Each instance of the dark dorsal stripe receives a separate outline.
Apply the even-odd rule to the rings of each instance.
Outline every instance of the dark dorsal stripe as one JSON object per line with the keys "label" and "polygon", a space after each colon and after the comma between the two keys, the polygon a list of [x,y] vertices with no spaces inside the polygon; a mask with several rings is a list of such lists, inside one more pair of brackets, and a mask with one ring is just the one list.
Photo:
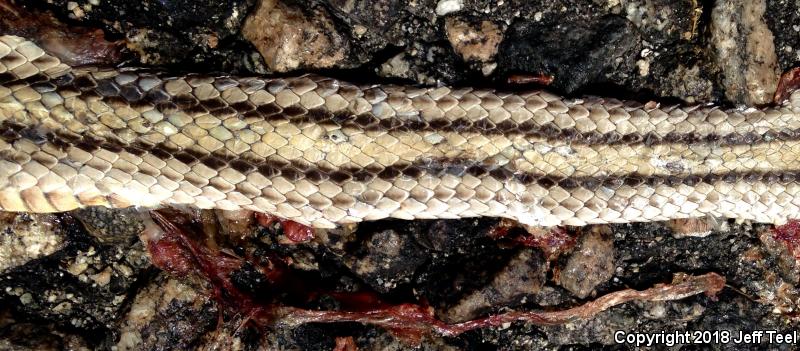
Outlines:
{"label": "dark dorsal stripe", "polygon": [[[539,125],[530,120],[520,123],[507,119],[499,123],[494,123],[487,119],[472,121],[465,118],[450,120],[444,118],[427,121],[417,116],[379,119],[370,113],[355,115],[349,112],[332,113],[321,108],[307,110],[297,105],[283,108],[274,103],[255,105],[247,101],[229,105],[219,97],[201,101],[190,94],[171,96],[164,91],[163,82],[147,91],[140,90],[136,80],[122,86],[112,78],[96,80],[87,74],[75,75],[69,73],[54,79],[39,74],[18,81],[8,74],[0,76],[0,81],[6,81],[12,84],[26,84],[41,92],[54,91],[98,97],[112,106],[127,105],[136,108],[149,104],[165,114],[181,111],[194,116],[208,113],[220,118],[239,115],[245,118],[258,118],[270,121],[285,120],[294,123],[314,123],[327,127],[347,127],[373,131],[412,132],[452,132],[489,135],[519,136],[554,142],[565,142],[577,145],[655,145],[677,143],[687,144],[708,143],[721,146],[732,145],[748,145],[773,141],[800,141],[800,129],[770,130],[763,133],[750,132],[744,133],[716,134],[682,133],[672,132],[665,135],[658,135],[652,132],[643,134],[636,133],[622,134],[615,132],[602,133],[594,131],[581,132],[574,128],[561,128],[553,122]],[[221,77],[215,79],[221,81],[237,83],[235,79]]]}
{"label": "dark dorsal stripe", "polygon": [[91,153],[101,149],[116,153],[124,151],[140,156],[148,153],[165,161],[173,158],[189,166],[200,163],[218,171],[228,166],[246,175],[252,172],[258,172],[268,178],[280,176],[290,181],[305,179],[318,184],[327,180],[342,184],[353,181],[368,182],[376,178],[391,180],[401,177],[417,178],[425,174],[440,177],[447,175],[460,176],[491,177],[501,181],[516,181],[526,185],[535,183],[544,188],[561,187],[566,189],[583,188],[594,190],[601,186],[612,189],[625,185],[633,187],[643,185],[654,187],[662,184],[673,187],[683,184],[693,186],[699,183],[715,184],[720,181],[731,183],[742,181],[749,182],[763,182],[768,184],[800,182],[800,170],[788,170],[772,172],[756,171],[715,173],[705,174],[644,175],[638,173],[595,176],[563,177],[531,172],[520,172],[505,165],[494,165],[466,159],[438,159],[426,158],[408,162],[399,162],[386,167],[375,164],[364,167],[324,167],[300,161],[289,161],[272,157],[262,158],[244,157],[228,152],[208,153],[190,149],[178,150],[164,144],[151,145],[143,143],[131,145],[112,140],[82,137],[68,134],[56,133],[9,123],[3,123],[0,138],[9,144],[24,139],[39,144],[48,143],[65,150],[75,147]]}

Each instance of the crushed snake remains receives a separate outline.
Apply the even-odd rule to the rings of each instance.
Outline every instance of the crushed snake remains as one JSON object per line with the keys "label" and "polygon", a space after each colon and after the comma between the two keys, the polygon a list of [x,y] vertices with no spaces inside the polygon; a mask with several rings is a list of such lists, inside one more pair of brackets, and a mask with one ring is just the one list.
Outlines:
{"label": "crushed snake remains", "polygon": [[341,224],[386,218],[417,219],[496,216],[542,226],[651,221],[710,216],[745,219],[778,224],[800,216],[800,93],[792,94],[785,104],[769,108],[727,109],[711,106],[673,106],[598,98],[567,99],[542,91],[510,93],[481,89],[384,85],[359,86],[333,79],[310,75],[288,78],[271,78],[195,75],[174,76],[142,69],[70,68],[25,38],[0,35],[0,211],[59,212],[88,206],[149,207],[175,205],[232,210],[245,209],[269,213],[315,227],[328,228]]}

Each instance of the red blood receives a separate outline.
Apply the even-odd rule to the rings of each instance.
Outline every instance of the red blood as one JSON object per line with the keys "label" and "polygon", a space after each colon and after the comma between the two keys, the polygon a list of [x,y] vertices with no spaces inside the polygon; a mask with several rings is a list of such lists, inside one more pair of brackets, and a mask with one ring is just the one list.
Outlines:
{"label": "red blood", "polygon": [[787,247],[789,251],[796,259],[800,259],[800,220],[790,220],[787,224],[775,227],[773,231],[773,238],[778,241],[783,242]]}
{"label": "red blood", "polygon": [[779,80],[778,85],[773,97],[773,102],[778,105],[783,103],[788,100],[791,94],[800,87],[800,67],[795,67],[783,73]]}
{"label": "red blood", "polygon": [[283,219],[279,217],[264,213],[256,213],[256,219],[259,224],[264,227],[268,227],[277,222],[279,222],[283,228],[284,234],[292,243],[299,243],[308,242],[314,238],[313,228],[290,220]]}
{"label": "red blood", "polygon": [[258,223],[263,227],[268,227],[274,223],[274,222],[279,221],[279,217],[278,217],[265,213],[256,212],[255,217]]}
{"label": "red blood", "polygon": [[[724,287],[724,278],[712,273],[700,276],[686,278],[683,282],[671,285],[662,284],[644,291],[637,291],[629,289],[609,294],[589,303],[566,310],[547,312],[509,312],[456,324],[448,324],[436,318],[432,309],[425,303],[413,303],[389,304],[381,300],[378,295],[371,291],[326,293],[339,302],[341,310],[337,311],[310,310],[278,305],[272,297],[252,296],[238,289],[230,280],[230,273],[240,267],[246,260],[262,271],[276,289],[300,298],[294,301],[309,301],[312,297],[325,293],[308,284],[295,284],[300,280],[291,280],[284,260],[271,253],[267,253],[267,257],[232,258],[217,250],[213,250],[194,241],[183,230],[158,212],[153,212],[152,216],[164,230],[164,236],[155,242],[148,243],[148,248],[157,265],[176,275],[200,274],[212,285],[214,295],[220,304],[262,327],[269,327],[275,321],[296,325],[307,323],[356,322],[370,324],[385,328],[394,335],[413,344],[419,344],[423,336],[433,333],[445,336],[455,336],[469,330],[486,327],[497,326],[516,321],[525,321],[539,325],[551,325],[560,324],[579,318],[588,318],[612,306],[632,300],[667,300],[675,296],[686,296],[703,292],[715,294]],[[561,228],[538,238],[519,236],[516,241],[527,244],[556,246],[575,241]],[[795,222],[792,227],[780,228],[781,233],[797,243],[800,222]],[[345,338],[337,343],[339,350],[351,350],[354,345]],[[261,217],[260,221],[275,222],[267,217]]]}
{"label": "red blood", "polygon": [[230,257],[220,252],[199,244],[192,240],[182,228],[176,225],[157,211],[152,211],[151,216],[164,229],[164,236],[156,241],[148,243],[148,249],[155,265],[177,276],[193,273],[202,275],[211,283],[215,290],[220,291],[224,289],[228,294],[236,299],[236,304],[250,305],[251,299],[237,288],[229,279],[230,273],[240,268],[244,262],[240,259]]}
{"label": "red blood", "polygon": [[547,253],[549,257],[556,257],[561,253],[566,251],[573,247],[576,243],[576,238],[572,235],[563,227],[554,227],[547,230],[545,234],[529,232],[513,224],[507,222],[501,221],[501,223],[494,227],[488,235],[497,240],[502,240],[509,241],[514,244],[519,245],[538,248]]}
{"label": "red blood", "polygon": [[492,228],[489,234],[490,237],[496,239],[500,239],[506,237],[509,233],[510,229],[513,228],[513,227],[502,222],[500,224]]}
{"label": "red blood", "polygon": [[314,235],[313,230],[309,227],[293,221],[287,220],[281,222],[283,226],[284,232],[287,238],[293,242],[298,243],[307,242],[313,239]]}
{"label": "red blood", "polygon": [[529,236],[520,236],[514,239],[514,241],[524,246],[539,248],[548,253],[553,254],[563,252],[574,246],[576,243],[575,237],[569,234],[565,228],[561,227],[554,227],[546,235],[541,237]]}
{"label": "red blood", "polygon": [[392,306],[383,302],[376,293],[369,291],[360,291],[356,292],[333,292],[326,294],[337,300],[344,310],[353,311],[364,311],[373,310],[381,308],[387,308]]}
{"label": "red blood", "polygon": [[148,248],[154,265],[174,275],[178,276],[188,274],[192,272],[194,268],[194,264],[191,257],[182,246],[179,242],[171,238],[167,238],[153,242],[148,242]]}

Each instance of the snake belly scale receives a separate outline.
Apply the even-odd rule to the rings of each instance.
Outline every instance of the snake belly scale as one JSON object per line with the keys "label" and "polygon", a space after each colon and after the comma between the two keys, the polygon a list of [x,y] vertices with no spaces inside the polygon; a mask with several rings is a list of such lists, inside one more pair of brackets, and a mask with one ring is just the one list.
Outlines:
{"label": "snake belly scale", "polygon": [[798,216],[800,201],[800,95],[795,93],[785,105],[764,109],[722,109],[710,106],[664,106],[597,98],[567,99],[541,91],[506,93],[481,89],[382,85],[360,86],[324,77],[265,78],[195,75],[173,76],[145,71],[67,67],[25,38],[0,35],[0,209],[5,211],[54,212],[95,205],[115,207],[138,206],[150,207],[183,204],[200,208],[245,209],[266,212],[318,227],[392,217],[406,219],[499,216],[538,226],[665,220],[712,215],[779,223]]}

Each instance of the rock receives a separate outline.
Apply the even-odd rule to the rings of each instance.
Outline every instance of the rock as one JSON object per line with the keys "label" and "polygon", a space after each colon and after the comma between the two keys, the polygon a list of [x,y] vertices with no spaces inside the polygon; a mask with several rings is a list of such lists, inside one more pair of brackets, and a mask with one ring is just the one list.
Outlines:
{"label": "rock", "polygon": [[399,33],[397,26],[405,18],[404,12],[408,10],[408,4],[400,0],[331,0],[326,2],[333,16],[348,26],[353,38],[353,44],[368,51],[383,48],[386,44],[396,40]]}
{"label": "rock", "polygon": [[391,77],[407,79],[411,79],[415,76],[410,69],[410,65],[406,58],[405,53],[401,53],[394,56],[380,66],[379,75],[386,77]]}
{"label": "rock", "polygon": [[795,66],[800,59],[800,27],[800,12],[797,11],[798,4],[794,1],[768,1],[766,4],[766,11],[765,20],[774,37],[774,42],[777,56],[782,71],[786,71]]}
{"label": "rock", "polygon": [[196,54],[203,56],[211,56],[220,49],[219,41],[228,41],[239,32],[241,24],[254,0],[233,0],[229,1],[209,0],[120,1],[116,0],[55,0],[47,2],[49,8],[58,14],[85,25],[93,25],[102,27],[110,32],[119,34],[128,39],[128,49],[139,53],[143,63],[150,64],[173,64],[181,62],[203,62],[207,64],[211,61],[208,57],[196,58]]}
{"label": "rock", "polygon": [[31,260],[49,255],[61,249],[65,245],[63,233],[60,233],[60,228],[54,216],[47,214],[28,214],[0,212],[0,273],[8,269],[22,265]]}
{"label": "rock", "polygon": [[610,227],[605,225],[590,226],[580,238],[576,248],[567,260],[566,264],[561,269],[556,279],[558,284],[571,292],[577,297],[582,299],[588,297],[598,285],[604,283],[613,276],[615,269],[615,253],[613,237]]}
{"label": "rock", "polygon": [[632,23],[617,16],[595,17],[579,21],[575,19],[564,19],[554,14],[547,22],[518,21],[511,24],[499,49],[498,56],[498,67],[504,75],[515,71],[539,73],[554,76],[555,80],[551,86],[566,93],[570,93],[590,84],[608,81],[606,76],[616,71],[634,70],[636,58],[640,50],[642,40]]}
{"label": "rock", "polygon": [[[633,0],[629,1],[587,2],[528,2],[523,5],[508,7],[517,9],[519,17],[510,23],[499,49],[495,76],[506,77],[516,74],[542,75],[554,78],[548,88],[564,94],[610,94],[628,98],[657,98],[674,97],[691,102],[704,102],[716,99],[715,78],[716,67],[707,56],[704,43],[703,10],[700,2],[690,0],[672,1],[668,0],[646,1]],[[608,89],[609,85],[614,87],[611,94]]]}
{"label": "rock", "polygon": [[445,29],[448,39],[456,52],[466,61],[489,62],[493,60],[497,52],[499,44],[504,39],[499,27],[490,21],[482,21],[479,26],[474,26],[465,21],[452,17],[448,17],[445,22]]}
{"label": "rock", "polygon": [[378,232],[372,233],[365,242],[362,255],[348,257],[345,263],[353,272],[360,277],[373,288],[380,292],[388,292],[392,290],[399,284],[410,281],[415,271],[426,259],[428,255],[418,246],[413,241],[407,234],[391,229],[387,229]]}
{"label": "rock", "polygon": [[706,102],[712,100],[714,92],[714,83],[708,78],[704,72],[704,68],[697,64],[687,67],[680,63],[675,69],[669,71],[665,78],[664,84],[659,92],[662,95],[679,97],[690,104]]}
{"label": "rock", "polygon": [[464,5],[463,0],[440,0],[437,4],[435,11],[438,16],[444,16],[450,13],[455,12],[462,10]]}
{"label": "rock", "polygon": [[[391,220],[364,223],[358,226],[348,225],[333,230],[316,230],[315,234],[321,247],[336,256],[355,274],[374,289],[380,292],[391,292],[397,285],[409,282],[412,278],[424,275],[423,280],[432,279],[431,284],[457,284],[456,282],[442,281],[444,279],[476,281],[474,274],[457,278],[436,276],[444,270],[452,270],[444,266],[452,264],[459,268],[467,266],[475,268],[488,268],[482,261],[495,259],[495,255],[482,255],[481,252],[494,247],[476,243],[495,244],[494,240],[488,237],[488,233],[497,219],[488,219],[456,220],[436,220],[411,222]],[[429,261],[433,261],[433,265],[424,265]],[[492,263],[503,265],[502,261]],[[425,273],[418,272],[424,267]]]}
{"label": "rock", "polygon": [[[180,61],[174,51],[190,52],[193,48],[191,43],[183,40],[179,37],[172,33],[152,30],[147,28],[137,28],[127,31],[127,48],[137,54],[141,63],[146,65],[173,64]],[[167,42],[171,42],[170,47],[162,44]]]}
{"label": "rock", "polygon": [[433,252],[444,256],[464,254],[471,250],[481,241],[487,240],[491,229],[497,224],[498,220],[490,218],[484,218],[482,219],[454,220],[436,220],[423,222],[409,226],[411,234],[420,245]]}
{"label": "rock", "polygon": [[87,351],[92,349],[78,333],[73,333],[56,330],[55,326],[48,324],[32,323],[22,322],[14,318],[8,310],[0,308],[0,350],[17,351],[49,351],[66,350]]}
{"label": "rock", "polygon": [[60,234],[64,239],[64,247],[50,254],[6,270],[0,276],[0,298],[17,312],[67,328],[89,331],[87,338],[92,342],[101,342],[114,321],[124,312],[129,291],[141,278],[141,272],[151,267],[140,241],[114,246],[102,245],[85,231],[78,221],[69,215],[60,214],[56,216]]}
{"label": "rock", "polygon": [[674,219],[667,222],[667,224],[672,231],[674,238],[695,237],[704,237],[710,235],[714,229],[718,229],[719,225],[716,219],[709,217],[702,218],[688,218]]}
{"label": "rock", "polygon": [[425,225],[419,224],[409,226],[412,234],[420,246],[424,247],[431,259],[418,269],[414,280],[415,292],[419,299],[423,299],[436,309],[440,314],[458,303],[471,293],[492,285],[496,275],[507,267],[510,259],[518,252],[517,248],[506,246],[491,235],[500,221],[495,218],[477,218],[462,220],[434,220]]}
{"label": "rock", "polygon": [[716,63],[722,71],[723,80],[722,85],[726,97],[731,101],[738,104],[756,105],[770,103],[777,87],[779,75],[776,52],[772,33],[764,20],[765,1],[736,0],[716,3],[711,13],[711,41],[715,55]]}
{"label": "rock", "polygon": [[645,1],[635,0],[618,2],[609,8],[609,12],[623,16],[638,28],[649,45],[656,47],[678,44],[682,41],[689,41],[702,35],[701,20],[703,9],[696,1],[688,0],[653,0]]}
{"label": "rock", "polygon": [[345,37],[336,30],[331,19],[325,11],[316,9],[313,16],[308,16],[296,8],[290,7],[283,2],[279,2],[275,0],[262,0],[248,17],[242,29],[242,35],[256,47],[261,54],[270,70],[277,72],[286,72],[299,69],[312,69],[331,68],[347,57],[349,50],[349,44]]}
{"label": "rock", "polygon": [[74,216],[82,222],[87,231],[104,244],[127,244],[138,239],[138,235],[144,228],[144,224],[141,219],[141,210],[133,208],[114,210],[104,207],[88,207],[74,212]]}
{"label": "rock", "polygon": [[121,351],[128,350],[156,350],[165,345],[179,349],[187,349],[196,344],[203,336],[207,332],[214,329],[218,320],[218,311],[216,305],[202,289],[161,274],[148,285],[138,292],[134,299],[129,312],[122,319],[119,324],[120,337],[115,346]]}
{"label": "rock", "polygon": [[499,308],[518,304],[527,297],[538,294],[543,286],[546,276],[547,267],[545,263],[544,255],[539,251],[527,248],[521,250],[513,256],[506,266],[496,274],[489,285],[471,293],[465,297],[443,314],[442,319],[450,323],[463,322],[477,317],[488,311],[495,310]]}
{"label": "rock", "polygon": [[357,240],[356,233],[358,229],[358,224],[347,224],[331,229],[315,229],[314,234],[315,238],[327,249],[336,255],[342,256],[347,254],[346,247]]}

